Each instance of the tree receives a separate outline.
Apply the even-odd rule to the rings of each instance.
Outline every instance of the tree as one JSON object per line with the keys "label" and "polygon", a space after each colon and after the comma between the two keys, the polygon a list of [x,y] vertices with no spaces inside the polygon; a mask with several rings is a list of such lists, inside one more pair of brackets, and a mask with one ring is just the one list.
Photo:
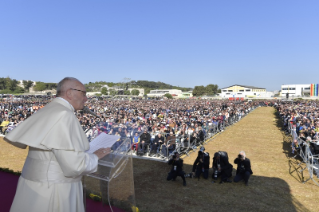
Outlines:
{"label": "tree", "polygon": [[153,89],[149,88],[144,88],[144,92],[145,94],[149,94],[151,92],[149,91]]}
{"label": "tree", "polygon": [[138,96],[140,92],[139,90],[135,89],[134,88],[131,92],[132,95]]}
{"label": "tree", "polygon": [[114,85],[114,83],[113,82],[109,82],[107,83],[106,83],[109,87],[113,87]]}
{"label": "tree", "polygon": [[36,82],[35,87],[34,85],[34,90],[37,91],[42,91],[46,89],[47,88],[45,83],[43,82]]}
{"label": "tree", "polygon": [[118,92],[116,90],[112,89],[110,89],[109,92],[109,94],[113,96],[118,94]]}
{"label": "tree", "polygon": [[164,96],[168,98],[168,99],[172,99],[174,97],[170,94],[168,93],[167,92]]}
{"label": "tree", "polygon": [[32,87],[33,83],[33,81],[29,80],[23,80],[23,83],[25,91],[29,91],[29,88]]}
{"label": "tree", "polygon": [[131,92],[129,90],[125,90],[124,93],[124,95],[131,95]]}
{"label": "tree", "polygon": [[105,88],[104,86],[101,90],[101,94],[106,95],[108,94],[106,86]]}
{"label": "tree", "polygon": [[6,87],[6,82],[5,78],[0,78],[0,90],[4,90]]}
{"label": "tree", "polygon": [[53,90],[51,89],[56,89],[57,87],[57,83],[45,83],[46,87],[46,89]]}
{"label": "tree", "polygon": [[202,96],[204,94],[206,90],[204,86],[195,86],[193,92],[193,96]]}
{"label": "tree", "polygon": [[218,85],[212,84],[208,84],[210,85],[207,85],[205,89],[206,90],[205,94],[206,92],[206,95],[215,95],[218,91]]}
{"label": "tree", "polygon": [[12,80],[8,77],[6,78],[5,79],[5,89],[7,89],[11,91],[17,90],[16,89],[19,82],[18,81],[14,79]]}

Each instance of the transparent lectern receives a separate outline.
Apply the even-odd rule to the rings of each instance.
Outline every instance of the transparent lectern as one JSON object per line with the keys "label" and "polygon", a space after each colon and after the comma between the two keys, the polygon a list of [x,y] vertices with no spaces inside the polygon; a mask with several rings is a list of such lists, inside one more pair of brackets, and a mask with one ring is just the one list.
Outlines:
{"label": "transparent lectern", "polygon": [[111,211],[120,209],[120,211],[137,211],[135,204],[134,177],[133,179],[133,167],[131,151],[131,139],[129,138],[118,140],[112,147],[112,153],[99,160],[98,171],[83,177],[84,203],[87,212],[92,211],[109,211],[111,206]]}

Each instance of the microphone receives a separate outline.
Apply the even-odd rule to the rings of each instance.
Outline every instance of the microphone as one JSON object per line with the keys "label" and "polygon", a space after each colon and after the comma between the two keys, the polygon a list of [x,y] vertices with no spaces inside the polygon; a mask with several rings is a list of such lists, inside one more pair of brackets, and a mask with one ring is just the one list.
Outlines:
{"label": "microphone", "polygon": [[86,113],[87,113],[100,118],[101,117],[96,114],[97,113],[92,112],[89,108],[85,106],[83,109],[83,112]]}

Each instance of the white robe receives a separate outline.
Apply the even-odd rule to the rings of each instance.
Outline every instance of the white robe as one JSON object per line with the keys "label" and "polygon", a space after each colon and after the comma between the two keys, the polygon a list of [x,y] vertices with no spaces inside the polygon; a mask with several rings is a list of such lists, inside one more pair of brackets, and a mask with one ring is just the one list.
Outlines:
{"label": "white robe", "polygon": [[98,157],[94,154],[85,153],[89,146],[86,136],[81,127],[78,120],[74,114],[73,108],[69,103],[62,99],[57,98],[23,122],[6,136],[5,140],[12,144],[21,148],[26,148],[27,145],[30,146],[28,155],[23,168],[22,173],[19,179],[16,194],[10,211],[15,212],[25,211],[40,212],[80,212],[84,211],[83,198],[83,192],[81,180],[82,175],[97,171]]}

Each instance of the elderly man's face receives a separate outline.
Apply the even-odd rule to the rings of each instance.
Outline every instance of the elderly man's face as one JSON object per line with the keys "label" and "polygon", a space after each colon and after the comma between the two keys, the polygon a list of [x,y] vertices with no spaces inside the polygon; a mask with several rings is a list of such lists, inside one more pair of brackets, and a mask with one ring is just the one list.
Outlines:
{"label": "elderly man's face", "polygon": [[84,104],[87,100],[86,93],[86,89],[84,85],[81,82],[77,81],[71,81],[69,91],[71,92],[69,96],[69,100],[70,104],[74,107],[75,110],[81,110],[84,108]]}

